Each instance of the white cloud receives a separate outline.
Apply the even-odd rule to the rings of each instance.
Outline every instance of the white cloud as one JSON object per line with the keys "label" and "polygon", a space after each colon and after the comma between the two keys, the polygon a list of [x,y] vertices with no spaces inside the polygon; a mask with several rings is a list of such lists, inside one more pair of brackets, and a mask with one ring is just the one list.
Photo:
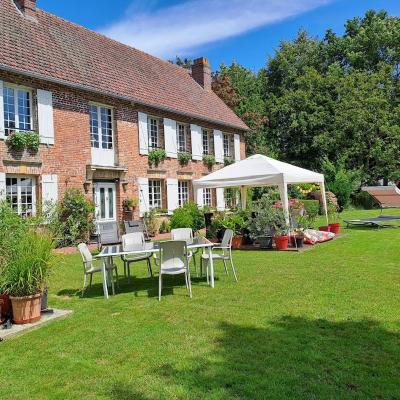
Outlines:
{"label": "white cloud", "polygon": [[333,0],[190,0],[167,7],[157,8],[157,1],[144,2],[136,0],[131,5],[122,19],[101,30],[103,34],[124,43],[162,57],[173,57],[177,55],[187,55],[192,53],[194,49],[203,45],[239,35],[256,28],[278,22],[290,17],[298,15],[328,3]]}

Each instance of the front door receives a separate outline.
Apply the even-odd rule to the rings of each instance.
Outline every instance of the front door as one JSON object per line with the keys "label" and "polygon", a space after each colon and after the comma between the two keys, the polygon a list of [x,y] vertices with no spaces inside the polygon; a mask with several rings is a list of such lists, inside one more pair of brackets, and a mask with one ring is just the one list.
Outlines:
{"label": "front door", "polygon": [[94,184],[93,193],[94,193],[95,215],[95,219],[97,223],[115,221],[117,217],[116,212],[116,188],[115,183],[107,183],[99,182]]}

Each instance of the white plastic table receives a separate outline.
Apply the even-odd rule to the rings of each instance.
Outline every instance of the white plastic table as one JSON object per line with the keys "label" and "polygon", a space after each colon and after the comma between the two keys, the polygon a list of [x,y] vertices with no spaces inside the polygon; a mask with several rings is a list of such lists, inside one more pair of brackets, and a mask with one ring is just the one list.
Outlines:
{"label": "white plastic table", "polygon": [[[107,300],[109,297],[107,279],[106,263],[112,264],[112,257],[117,257],[125,255],[141,254],[146,253],[158,253],[160,250],[159,242],[147,242],[142,246],[138,246],[137,249],[132,249],[129,251],[123,251],[122,245],[118,244],[116,245],[104,246],[100,253],[94,257],[103,259],[102,268],[102,279],[104,296]],[[187,242],[187,249],[191,250],[203,248],[208,249],[209,255],[210,279],[210,286],[214,289],[214,270],[212,254],[212,249],[215,244],[202,237],[195,237],[192,242]],[[114,283],[111,275],[110,280],[113,295],[115,294]]]}

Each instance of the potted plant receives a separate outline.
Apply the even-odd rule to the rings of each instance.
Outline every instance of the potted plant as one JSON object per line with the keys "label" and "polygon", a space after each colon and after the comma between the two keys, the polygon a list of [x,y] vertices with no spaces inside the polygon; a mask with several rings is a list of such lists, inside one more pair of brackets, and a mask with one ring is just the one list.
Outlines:
{"label": "potted plant", "polygon": [[289,239],[288,232],[289,228],[284,215],[282,208],[278,207],[274,207],[274,213],[271,222],[274,234],[274,238],[275,246],[277,250],[286,250],[289,245]]}
{"label": "potted plant", "polygon": [[125,211],[130,211],[136,208],[138,204],[138,199],[136,198],[128,198],[123,201],[123,206]]}
{"label": "potted plant", "polygon": [[5,261],[5,265],[1,277],[0,288],[2,292],[8,294],[11,300],[14,323],[19,324],[31,323],[40,320],[41,316],[41,301],[42,293],[46,286],[47,280],[52,267],[55,261],[55,256],[53,252],[54,246],[54,241],[50,234],[40,231],[29,229],[16,245],[15,251]]}
{"label": "potted plant", "polygon": [[294,243],[297,248],[299,248],[303,247],[304,243],[304,236],[305,238],[304,231],[307,229],[311,228],[313,224],[313,222],[315,218],[311,216],[307,215],[299,215],[296,219],[295,235],[293,239],[296,242]]}
{"label": "potted plant", "polygon": [[221,224],[223,228],[227,229],[231,229],[234,233],[232,240],[232,249],[240,249],[242,242],[243,238],[242,233],[243,229],[245,226],[245,221],[244,217],[238,214],[227,214],[223,219]]}
{"label": "potted plant", "polygon": [[329,227],[329,231],[337,235],[338,234],[340,233],[340,222],[339,224],[340,219],[338,210],[334,203],[332,201],[328,201],[328,208],[327,206],[329,224],[328,227]]}

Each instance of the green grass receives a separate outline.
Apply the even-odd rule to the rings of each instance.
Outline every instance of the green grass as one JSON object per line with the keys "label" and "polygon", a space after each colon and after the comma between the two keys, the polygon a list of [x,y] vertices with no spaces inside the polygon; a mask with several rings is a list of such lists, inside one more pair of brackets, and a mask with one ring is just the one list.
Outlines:
{"label": "green grass", "polygon": [[[344,229],[346,236],[302,253],[274,252],[234,252],[239,284],[224,274],[222,265],[216,264],[216,289],[208,288],[203,280],[193,279],[193,299],[189,300],[182,278],[169,278],[161,303],[157,299],[157,278],[147,279],[145,263],[136,265],[137,277],[129,284],[123,280],[117,295],[107,301],[103,300],[99,275],[85,298],[78,297],[82,281],[80,255],[67,256],[53,277],[50,289],[50,305],[74,310],[73,316],[0,344],[0,399],[131,399],[140,400],[175,399],[400,399],[400,230]],[[362,217],[376,215],[378,211],[353,211],[345,216]]]}

